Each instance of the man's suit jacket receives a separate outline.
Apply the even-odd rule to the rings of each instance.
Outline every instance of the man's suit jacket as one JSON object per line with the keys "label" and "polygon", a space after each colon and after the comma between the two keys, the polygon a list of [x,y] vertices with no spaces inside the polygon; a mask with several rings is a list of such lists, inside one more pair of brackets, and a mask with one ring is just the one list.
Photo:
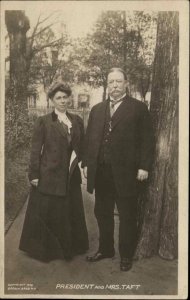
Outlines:
{"label": "man's suit jacket", "polygon": [[[132,196],[136,194],[137,190],[137,180],[136,178],[138,169],[149,170],[151,165],[153,150],[153,135],[151,122],[149,113],[146,105],[140,101],[127,96],[117,109],[112,118],[112,129],[110,139],[111,161],[114,179],[118,193],[121,197]],[[109,98],[107,101],[99,103],[92,108],[90,115],[86,134],[84,156],[82,166],[87,166],[87,189],[91,194],[95,186],[95,181],[99,152],[103,137],[104,131],[106,109],[109,104]]]}
{"label": "man's suit jacket", "polygon": [[[39,117],[35,125],[32,141],[32,145],[29,170],[29,180],[39,179],[38,189],[43,193],[60,196],[66,195],[68,187],[69,171],[70,156],[71,152],[67,134],[54,111],[52,113]],[[67,114],[72,123],[71,134],[72,139],[71,146],[73,150],[75,150],[77,157],[74,162],[75,166],[72,170],[75,182],[81,183],[81,176],[78,163],[81,159],[81,154],[84,136],[83,120],[78,116],[67,112]]]}

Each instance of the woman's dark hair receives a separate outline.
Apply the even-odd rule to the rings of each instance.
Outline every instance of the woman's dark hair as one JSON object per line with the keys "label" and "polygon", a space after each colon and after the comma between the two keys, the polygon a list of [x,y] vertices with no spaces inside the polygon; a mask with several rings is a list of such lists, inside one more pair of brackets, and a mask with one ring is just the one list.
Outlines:
{"label": "woman's dark hair", "polygon": [[67,84],[63,82],[59,82],[61,81],[57,82],[52,83],[52,84],[49,88],[48,92],[48,96],[51,100],[57,92],[60,91],[65,93],[69,96],[70,96],[72,92],[70,86]]}
{"label": "woman's dark hair", "polygon": [[115,72],[117,72],[115,71],[122,73],[124,77],[125,80],[127,80],[127,76],[125,72],[122,68],[114,67],[115,68],[111,68],[108,72],[107,77],[110,73]]}

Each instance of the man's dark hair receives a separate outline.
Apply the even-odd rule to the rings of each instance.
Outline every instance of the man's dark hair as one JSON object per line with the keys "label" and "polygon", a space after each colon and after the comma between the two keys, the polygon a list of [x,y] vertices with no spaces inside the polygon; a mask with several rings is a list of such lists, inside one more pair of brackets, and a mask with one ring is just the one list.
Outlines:
{"label": "man's dark hair", "polygon": [[115,68],[111,68],[108,72],[107,77],[110,73],[114,72],[118,71],[116,72],[120,72],[124,75],[124,79],[127,80],[127,76],[125,72],[122,68],[114,67]]}
{"label": "man's dark hair", "polygon": [[60,91],[65,93],[69,96],[70,96],[72,92],[70,86],[67,84],[61,81],[56,82],[52,83],[52,84],[49,88],[48,92],[48,96],[51,100],[57,92]]}

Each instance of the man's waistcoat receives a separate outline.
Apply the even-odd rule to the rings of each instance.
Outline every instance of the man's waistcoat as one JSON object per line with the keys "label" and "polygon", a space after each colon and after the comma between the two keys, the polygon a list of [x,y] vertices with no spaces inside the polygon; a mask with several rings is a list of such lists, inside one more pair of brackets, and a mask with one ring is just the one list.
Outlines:
{"label": "man's waistcoat", "polygon": [[104,129],[103,136],[100,148],[98,159],[98,163],[100,164],[104,163],[109,164],[111,163],[111,157],[110,140],[110,136],[111,138],[110,132],[111,134],[110,128],[110,124],[111,120],[110,113],[109,105],[107,105],[105,117],[105,124]]}

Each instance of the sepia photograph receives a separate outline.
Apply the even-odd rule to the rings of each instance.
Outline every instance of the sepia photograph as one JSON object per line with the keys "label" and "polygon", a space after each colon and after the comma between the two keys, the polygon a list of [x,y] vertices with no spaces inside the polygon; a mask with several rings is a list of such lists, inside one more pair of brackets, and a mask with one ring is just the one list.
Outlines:
{"label": "sepia photograph", "polygon": [[188,111],[189,59],[188,37],[189,1],[72,1],[1,1],[1,48],[0,159],[1,201],[0,298],[123,299],[188,299]]}

